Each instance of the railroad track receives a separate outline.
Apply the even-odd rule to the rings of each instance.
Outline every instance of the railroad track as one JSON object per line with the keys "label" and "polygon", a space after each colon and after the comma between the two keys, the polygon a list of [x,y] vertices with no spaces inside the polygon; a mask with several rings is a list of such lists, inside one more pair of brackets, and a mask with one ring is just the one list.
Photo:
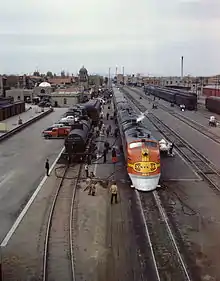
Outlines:
{"label": "railroad track", "polygon": [[[183,138],[179,136],[176,132],[169,127],[152,113],[148,113],[146,116],[162,135],[166,136],[166,139],[170,141],[170,142],[174,142],[175,147],[184,158],[195,168],[202,178],[208,182],[210,186],[216,190],[220,191],[220,173],[215,167],[213,163],[204,157],[202,153],[198,152],[198,150],[190,144]],[[126,91],[126,94],[130,100],[141,112],[144,112],[148,109],[144,106]]]}
{"label": "railroad track", "polygon": [[[73,178],[68,178],[68,174],[70,171],[70,167],[65,167],[62,175],[60,181],[59,185],[55,193],[52,204],[50,208],[49,215],[46,227],[46,232],[44,244],[43,261],[43,266],[42,281],[53,280],[61,280],[68,280],[75,281],[75,268],[74,264],[73,243],[73,215],[74,205],[77,187],[80,177],[82,165],[76,165],[74,168],[74,173],[77,175]],[[63,185],[65,181],[69,181],[69,185]],[[60,274],[62,279],[58,279]],[[62,217],[59,216],[62,212]],[[73,173],[72,169],[71,172]]]}
{"label": "railroad track", "polygon": [[[220,136],[208,130],[207,127],[181,114],[175,111],[164,105],[160,104],[158,104],[158,107],[169,113],[171,115],[183,122],[194,129],[195,129],[201,133],[202,134],[208,137],[218,144],[220,144]],[[141,96],[145,99],[153,101],[152,100],[152,99],[139,92],[139,91],[135,89],[129,88],[132,91]],[[208,120],[207,118],[207,122],[208,124]],[[205,117],[207,117],[206,115]]]}
{"label": "railroad track", "polygon": [[179,245],[172,231],[165,211],[160,201],[157,191],[149,193],[143,193],[136,191],[136,195],[138,203],[140,207],[141,213],[145,228],[148,244],[149,242],[153,265],[155,272],[152,280],[163,281],[177,280],[180,281],[191,281],[192,279],[187,266],[183,258],[179,249]]}

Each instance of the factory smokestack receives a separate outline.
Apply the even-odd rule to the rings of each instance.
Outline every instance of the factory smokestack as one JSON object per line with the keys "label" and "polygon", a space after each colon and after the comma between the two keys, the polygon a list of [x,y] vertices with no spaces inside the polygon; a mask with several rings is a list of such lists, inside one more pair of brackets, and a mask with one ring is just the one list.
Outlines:
{"label": "factory smokestack", "polygon": [[181,80],[183,80],[183,55],[181,58]]}

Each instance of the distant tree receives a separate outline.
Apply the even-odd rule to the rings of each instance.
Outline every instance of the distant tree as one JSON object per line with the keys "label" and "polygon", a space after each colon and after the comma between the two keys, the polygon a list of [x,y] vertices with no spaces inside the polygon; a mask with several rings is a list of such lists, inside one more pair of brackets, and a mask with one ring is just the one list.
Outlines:
{"label": "distant tree", "polygon": [[48,71],[46,75],[48,78],[53,78],[53,73],[50,71]]}
{"label": "distant tree", "polygon": [[100,76],[100,85],[103,85],[104,80],[102,76]]}
{"label": "distant tree", "polygon": [[104,82],[107,86],[108,82],[108,77],[105,77],[104,80]]}
{"label": "distant tree", "polygon": [[61,77],[64,78],[65,78],[65,71],[61,71]]}
{"label": "distant tree", "polygon": [[41,77],[39,76],[41,76],[39,72],[37,71],[36,70],[33,74],[33,76]]}
{"label": "distant tree", "polygon": [[53,75],[53,77],[56,77],[57,76],[55,72]]}

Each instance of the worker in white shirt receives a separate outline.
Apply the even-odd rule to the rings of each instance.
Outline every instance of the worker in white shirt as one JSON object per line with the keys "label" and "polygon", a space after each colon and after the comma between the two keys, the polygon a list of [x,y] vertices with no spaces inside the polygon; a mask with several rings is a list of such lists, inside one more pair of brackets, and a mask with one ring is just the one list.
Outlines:
{"label": "worker in white shirt", "polygon": [[113,204],[113,200],[115,199],[115,203],[117,204],[117,199],[118,189],[116,183],[117,182],[113,182],[113,183],[110,188],[111,196],[111,204]]}

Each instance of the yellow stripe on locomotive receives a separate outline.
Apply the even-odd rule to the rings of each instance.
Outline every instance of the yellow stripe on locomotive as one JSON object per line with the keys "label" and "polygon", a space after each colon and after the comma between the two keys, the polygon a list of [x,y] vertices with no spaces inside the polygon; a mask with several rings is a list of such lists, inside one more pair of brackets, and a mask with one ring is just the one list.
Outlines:
{"label": "yellow stripe on locomotive", "polygon": [[155,173],[160,167],[160,163],[150,162],[137,162],[133,164],[129,163],[128,162],[128,167],[132,168],[136,173],[147,174]]}

